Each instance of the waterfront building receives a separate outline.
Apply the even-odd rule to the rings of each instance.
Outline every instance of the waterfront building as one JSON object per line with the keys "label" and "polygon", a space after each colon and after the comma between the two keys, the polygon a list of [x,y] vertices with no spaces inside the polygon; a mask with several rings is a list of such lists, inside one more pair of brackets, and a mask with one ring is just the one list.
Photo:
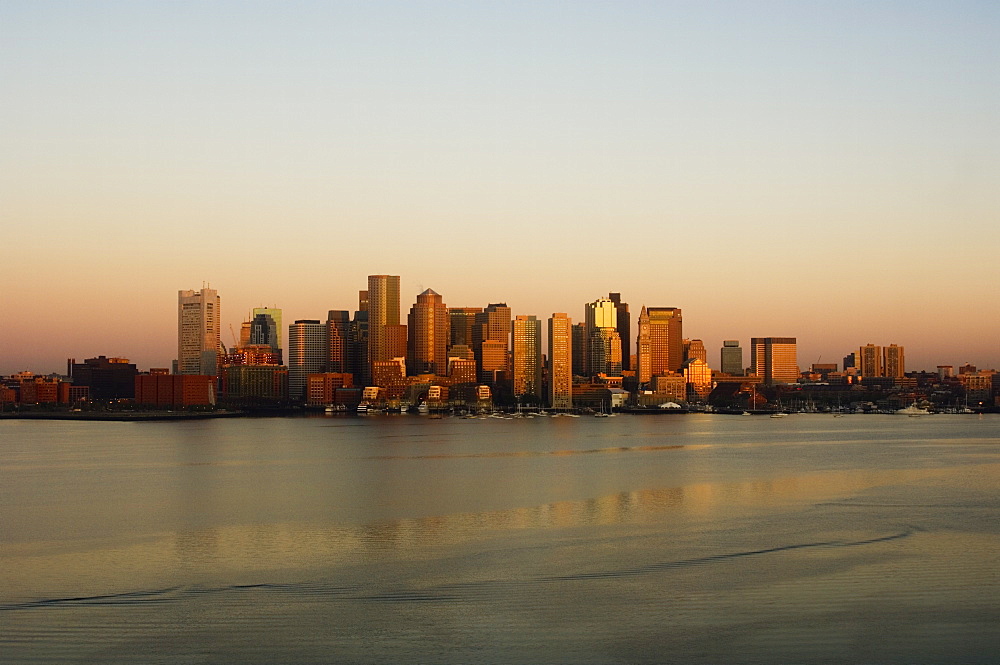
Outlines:
{"label": "waterfront building", "polygon": [[637,339],[637,376],[640,385],[647,383],[655,376],[670,372],[680,371],[683,361],[682,313],[681,308],[665,307],[649,307],[643,306],[640,314]]}
{"label": "waterfront building", "polygon": [[327,358],[327,333],[326,326],[318,320],[298,320],[289,326],[288,345],[288,387],[289,399],[300,400],[304,398],[306,379],[309,374],[323,372]]}
{"label": "waterfront building", "polygon": [[631,365],[631,333],[629,307],[627,303],[621,302],[621,293],[609,293],[609,299],[615,304],[616,312],[616,327],[620,339],[622,359],[622,371],[629,371],[633,369]]}
{"label": "waterfront building", "polygon": [[885,377],[882,348],[869,343],[865,346],[861,347],[857,355],[859,372],[862,377]]}
{"label": "waterfront building", "polygon": [[694,401],[703,401],[707,399],[712,390],[713,382],[712,370],[704,359],[695,357],[686,360],[681,368],[687,388],[687,399]]}
{"label": "waterfront building", "polygon": [[761,377],[765,385],[772,385],[782,383],[794,383],[798,381],[799,375],[799,369],[797,363],[797,345],[796,338],[786,337],[768,337],[766,338],[751,338],[751,372]]}
{"label": "waterfront building", "polygon": [[407,364],[410,375],[431,374],[445,376],[447,369],[447,351],[451,340],[449,310],[443,302],[442,296],[428,288],[417,296],[416,302],[412,305],[408,317],[408,332]]}
{"label": "waterfront building", "polygon": [[137,374],[133,380],[134,384],[133,389],[136,403],[143,406],[165,409],[174,409],[195,406],[212,406],[216,404],[215,377],[210,375],[184,375],[154,374]]}
{"label": "waterfront building", "polygon": [[233,364],[222,367],[223,393],[227,401],[237,401],[245,404],[283,402],[289,399],[289,368],[279,364]]}
{"label": "waterfront building", "polygon": [[452,385],[477,382],[477,373],[476,364],[474,359],[448,355],[448,373],[449,381]]}
{"label": "waterfront building", "polygon": [[512,352],[513,390],[515,398],[519,400],[525,397],[532,397],[541,400],[542,396],[542,372],[541,331],[540,322],[535,316],[517,315],[512,322]]}
{"label": "waterfront building", "polygon": [[740,376],[744,374],[743,355],[743,351],[738,340],[724,340],[720,353],[720,364],[721,372],[733,376]]}
{"label": "waterfront building", "polygon": [[368,361],[370,365],[378,361],[384,361],[405,355],[405,351],[401,353],[392,353],[398,350],[398,330],[395,331],[396,339],[390,340],[388,326],[400,326],[400,303],[399,276],[389,275],[369,275],[368,280],[367,300],[368,314]]}
{"label": "waterfront building", "polygon": [[554,313],[548,320],[548,395],[551,408],[558,409],[571,409],[573,405],[573,346],[574,336],[573,332],[575,328],[566,313]]}
{"label": "waterfront building", "polygon": [[221,341],[221,299],[215,290],[203,287],[200,291],[182,290],[178,291],[178,349],[175,373],[180,374],[209,375],[218,375],[218,357]]}
{"label": "waterfront building", "polygon": [[89,398],[101,400],[110,399],[133,398],[135,394],[135,378],[138,373],[136,366],[124,358],[109,358],[103,355],[95,358],[86,359],[81,363],[72,364],[72,379],[74,385],[89,387]]}
{"label": "waterfront building", "polygon": [[[353,388],[353,378],[351,374],[341,372],[312,373],[307,376],[306,403],[311,406],[322,406],[354,402],[357,393]],[[344,389],[350,389],[346,394],[350,396],[350,399],[344,399]],[[342,394],[338,400],[338,392]]]}

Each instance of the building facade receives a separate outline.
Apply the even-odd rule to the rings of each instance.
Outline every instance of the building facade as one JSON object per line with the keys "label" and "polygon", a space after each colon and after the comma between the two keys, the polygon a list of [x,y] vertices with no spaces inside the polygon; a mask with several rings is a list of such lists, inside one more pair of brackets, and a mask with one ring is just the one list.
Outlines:
{"label": "building facade", "polygon": [[549,405],[555,409],[572,409],[573,403],[573,325],[570,318],[564,313],[555,313],[548,319],[548,391]]}
{"label": "building facade", "polygon": [[534,316],[517,315],[512,322],[512,345],[513,391],[516,399],[520,400],[526,397],[532,397],[540,401],[542,397],[542,373],[541,332],[540,321]]}
{"label": "building facade", "polygon": [[447,353],[451,339],[449,311],[441,295],[428,288],[419,295],[410,310],[407,321],[408,346],[407,357],[408,370],[411,375],[430,374],[445,376],[447,372]]}
{"label": "building facade", "polygon": [[720,351],[720,372],[734,376],[742,376],[745,369],[743,362],[743,351],[738,340],[725,340]]}
{"label": "building facade", "polygon": [[680,308],[666,307],[642,307],[639,318],[637,341],[637,379],[640,384],[646,384],[655,376],[667,373],[680,371],[683,361],[683,345],[682,312]]}
{"label": "building facade", "polygon": [[369,275],[368,280],[367,300],[368,314],[368,361],[370,366],[375,362],[388,360],[406,353],[394,355],[392,345],[395,340],[390,340],[389,326],[400,326],[400,299],[399,276],[389,275]]}
{"label": "building facade", "polygon": [[782,383],[796,383],[799,378],[799,369],[797,363],[796,338],[786,337],[769,337],[765,338],[751,338],[751,373],[761,377],[763,384],[772,385]]}
{"label": "building facade", "polygon": [[289,326],[288,341],[288,397],[293,400],[300,400],[304,399],[307,377],[310,374],[323,372],[326,364],[328,353],[326,346],[327,340],[327,327],[318,320],[298,320]]}
{"label": "building facade", "polygon": [[185,290],[178,291],[178,348],[175,374],[211,375],[218,375],[218,354],[220,350],[221,334],[221,300],[216,291],[209,288],[204,288],[199,291]]}

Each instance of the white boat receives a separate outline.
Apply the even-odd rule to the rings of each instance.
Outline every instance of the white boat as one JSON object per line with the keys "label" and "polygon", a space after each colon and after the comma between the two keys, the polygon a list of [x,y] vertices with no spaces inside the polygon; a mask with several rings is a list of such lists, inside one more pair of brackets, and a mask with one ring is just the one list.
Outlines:
{"label": "white boat", "polygon": [[897,410],[895,413],[899,415],[905,415],[913,417],[925,415],[929,415],[930,412],[928,410],[917,407],[916,404],[912,404],[905,408]]}
{"label": "white boat", "polygon": [[788,414],[783,412],[777,412],[770,414],[771,419],[772,418],[782,418],[787,417]]}

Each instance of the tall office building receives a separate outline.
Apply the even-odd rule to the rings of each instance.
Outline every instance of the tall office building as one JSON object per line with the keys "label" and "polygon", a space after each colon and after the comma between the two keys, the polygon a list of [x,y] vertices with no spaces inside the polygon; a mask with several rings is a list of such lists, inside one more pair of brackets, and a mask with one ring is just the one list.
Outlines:
{"label": "tall office building", "polygon": [[683,364],[682,309],[667,307],[649,307],[643,306],[638,320],[637,351],[637,377],[640,384],[647,383],[655,376],[670,372],[679,372]]}
{"label": "tall office building", "polygon": [[589,372],[586,365],[588,341],[585,323],[581,322],[576,324],[572,324],[571,340],[572,348],[572,374],[576,376],[584,376]]}
{"label": "tall office building", "polygon": [[276,352],[283,348],[282,341],[283,326],[282,323],[282,309],[271,307],[260,307],[258,308],[253,308],[251,322],[258,319],[257,317],[263,315],[268,317],[273,324],[273,329],[274,339],[264,342],[255,342],[251,340],[250,344],[269,344]]}
{"label": "tall office building", "polygon": [[323,372],[327,359],[327,327],[318,320],[298,320],[289,326],[288,345],[288,383],[289,397],[293,400],[304,400],[308,374]]}
{"label": "tall office building", "polygon": [[368,357],[369,365],[375,362],[390,360],[394,357],[402,357],[393,355],[387,331],[387,326],[398,326],[400,322],[399,276],[387,275],[369,275],[368,280]]}
{"label": "tall office building", "polygon": [[353,375],[354,385],[363,387],[371,384],[370,366],[368,362],[368,291],[359,291],[359,305],[350,324],[348,340],[348,357],[347,372]]}
{"label": "tall office building", "polygon": [[707,365],[707,351],[702,340],[698,339],[683,339],[683,357],[685,362],[690,360],[697,359],[704,361]]}
{"label": "tall office building", "polygon": [[550,406],[555,409],[572,409],[573,364],[573,326],[569,317],[564,313],[554,313],[548,321],[548,394]]}
{"label": "tall office building", "polygon": [[765,384],[770,385],[781,383],[796,383],[799,378],[799,369],[797,363],[796,338],[784,337],[770,337],[766,338],[751,338],[751,373],[761,377]]}
{"label": "tall office building", "polygon": [[587,375],[594,376],[601,374],[612,376],[621,376],[623,350],[617,327],[617,306],[611,298],[601,298],[585,305],[585,324],[588,344],[585,348]]}
{"label": "tall office building", "polygon": [[504,303],[490,303],[482,312],[475,314],[473,330],[473,346],[481,381],[493,384],[508,371],[508,358],[510,345],[511,319],[511,309]]}
{"label": "tall office building", "polygon": [[519,399],[526,396],[533,396],[540,400],[542,396],[542,372],[541,331],[540,322],[535,316],[517,315],[512,322],[512,354],[513,376],[513,390],[515,397]]}
{"label": "tall office building", "polygon": [[905,376],[905,368],[904,347],[892,344],[887,347],[883,347],[885,376],[890,377],[900,378]]}
{"label": "tall office building", "polygon": [[249,345],[266,346],[270,348],[273,353],[281,355],[281,348],[279,327],[281,319],[280,310],[269,309],[270,314],[262,312],[257,309],[253,309],[253,317],[250,322]]}
{"label": "tall office building", "polygon": [[350,312],[345,310],[329,310],[326,323],[327,349],[327,355],[324,372],[329,373],[350,373],[350,349],[351,323]]}
{"label": "tall office building", "polygon": [[429,374],[445,376],[447,372],[447,352],[450,340],[450,322],[449,311],[441,296],[431,289],[427,289],[418,295],[408,314],[408,345],[407,362],[410,375]]}
{"label": "tall office building", "polygon": [[615,305],[616,311],[616,325],[621,344],[622,362],[622,370],[633,370],[630,363],[631,351],[631,333],[629,307],[627,303],[621,302],[621,293],[609,293],[609,297]]}
{"label": "tall office building", "polygon": [[209,288],[203,288],[199,291],[183,290],[178,291],[178,349],[176,374],[218,376],[218,358],[221,340],[221,300],[216,291]]}
{"label": "tall office building", "polygon": [[734,376],[742,376],[744,372],[743,357],[743,352],[738,340],[725,340],[721,348],[720,359],[720,368],[722,373],[728,374]]}
{"label": "tall office building", "polygon": [[473,338],[473,330],[475,322],[475,315],[483,311],[483,307],[452,307],[448,309],[450,324],[450,336],[449,347],[457,345],[462,345],[467,346],[471,349],[474,345]]}

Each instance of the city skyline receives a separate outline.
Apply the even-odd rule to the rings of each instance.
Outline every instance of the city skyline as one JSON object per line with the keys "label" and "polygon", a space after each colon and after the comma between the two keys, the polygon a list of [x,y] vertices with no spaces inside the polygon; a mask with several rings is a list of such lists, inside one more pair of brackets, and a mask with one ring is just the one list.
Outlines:
{"label": "city skyline", "polygon": [[1000,75],[995,45],[1000,9],[994,2],[913,3],[677,2],[463,4],[459,3],[70,3],[10,1],[0,6],[3,103],[0,107],[0,239],[15,272],[0,293],[0,373],[62,371],[67,357],[124,356],[144,367],[169,367],[176,354],[176,291],[203,284],[222,295],[221,338],[229,345],[249,309],[268,304],[284,310],[283,337],[294,320],[325,320],[329,309],[354,310],[366,274],[399,274],[402,306],[430,287],[452,307],[507,302],[513,314],[547,320],[555,311],[584,322],[583,304],[613,292],[630,304],[634,327],[641,306],[682,308],[686,335],[703,339],[714,365],[723,341],[758,336],[795,336],[800,365],[833,361],[868,343],[904,345],[907,369],[931,369],[938,364],[1000,367],[999,263]]}

